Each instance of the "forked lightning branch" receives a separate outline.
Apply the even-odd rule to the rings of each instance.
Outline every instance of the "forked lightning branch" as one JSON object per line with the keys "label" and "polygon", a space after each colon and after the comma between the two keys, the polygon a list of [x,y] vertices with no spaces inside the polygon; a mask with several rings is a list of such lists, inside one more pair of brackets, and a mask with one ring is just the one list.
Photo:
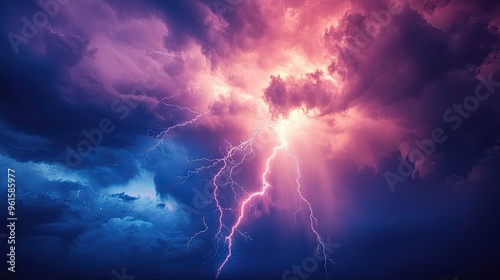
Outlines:
{"label": "forked lightning branch", "polygon": [[8,267],[7,269],[11,272],[15,272],[16,250],[15,243],[16,245],[16,223],[17,219],[15,209],[16,200],[15,196],[16,190],[16,179],[15,170],[8,168],[8,185],[7,183],[8,191],[8,198],[7,196],[8,203],[7,212],[8,210],[7,225],[8,231],[9,231],[7,243],[10,245],[8,249],[7,259]]}

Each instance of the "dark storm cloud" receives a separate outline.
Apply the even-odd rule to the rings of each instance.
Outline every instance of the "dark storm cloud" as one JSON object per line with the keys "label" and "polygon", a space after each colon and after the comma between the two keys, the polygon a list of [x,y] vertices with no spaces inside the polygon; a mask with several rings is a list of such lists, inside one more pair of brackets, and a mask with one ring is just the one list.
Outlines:
{"label": "dark storm cloud", "polygon": [[86,57],[91,57],[97,50],[88,48],[90,40],[81,38],[81,37],[74,35],[65,36],[49,29],[43,35],[43,40],[45,47],[45,51],[46,53],[45,58],[53,62],[67,66],[72,66],[76,64]]}
{"label": "dark storm cloud", "polygon": [[[490,4],[465,1],[455,4],[445,1],[437,1],[423,10],[418,10],[418,4],[397,9],[387,6],[385,1],[359,1],[341,19],[337,27],[326,29],[324,39],[334,58],[329,67],[330,75],[344,83],[341,89],[332,85],[324,86],[320,76],[305,82],[298,77],[272,77],[268,87],[263,92],[272,112],[284,115],[296,108],[319,109],[322,114],[339,114],[350,108],[357,108],[372,118],[394,120],[412,133],[400,140],[411,142],[415,139],[429,138],[433,129],[442,127],[450,134],[446,143],[438,147],[439,156],[430,156],[437,174],[445,174],[454,170],[463,174],[485,155],[484,148],[494,142],[500,128],[498,121],[500,96],[492,92],[491,98],[480,103],[479,109],[463,120],[463,124],[456,132],[449,128],[454,124],[443,114],[455,104],[463,104],[465,98],[475,94],[476,86],[484,84],[479,80],[493,74],[493,81],[499,80],[500,68],[495,63],[500,41],[499,32],[493,22],[498,19],[495,8],[489,11],[484,8]],[[456,15],[446,18],[450,23],[433,26],[430,13],[452,13],[448,10],[441,12],[445,9],[456,9]],[[363,140],[373,138],[368,134]],[[456,154],[457,149],[461,151],[460,155]]]}
{"label": "dark storm cloud", "polygon": [[[137,198],[123,192],[109,195],[100,194],[86,182],[64,181],[54,178],[65,174],[51,164],[18,163],[2,156],[1,168],[14,168],[20,178],[24,174],[31,174],[24,180],[19,180],[17,192],[16,214],[20,222],[16,224],[17,235],[18,265],[26,268],[17,273],[23,278],[36,279],[50,277],[54,279],[67,278],[77,272],[76,279],[93,271],[87,276],[94,280],[96,275],[107,275],[112,268],[125,265],[132,270],[147,266],[152,269],[151,275],[155,276],[161,273],[154,268],[165,267],[161,274],[187,269],[176,265],[180,261],[185,261],[190,256],[200,254],[196,248],[199,241],[193,242],[192,252],[187,252],[185,248],[187,237],[175,228],[181,228],[186,225],[179,217],[163,208],[158,208],[155,203],[147,198]],[[126,257],[121,260],[114,260],[114,254]],[[96,263],[88,258],[101,258],[102,262]],[[59,265],[64,264],[59,270],[54,270],[55,262]],[[81,262],[89,262],[82,269]],[[0,194],[6,197],[6,188]],[[2,202],[1,207],[8,207]],[[76,174],[66,174],[70,177]]]}
{"label": "dark storm cloud", "polygon": [[125,202],[130,202],[134,201],[138,199],[139,198],[128,195],[123,192],[121,193],[111,195],[111,197],[117,197],[121,199]]}
{"label": "dark storm cloud", "polygon": [[[99,76],[94,69],[87,66],[96,59],[95,55],[103,50],[89,45],[95,44],[95,35],[90,32],[83,32],[82,26],[73,23],[65,25],[54,17],[50,24],[38,29],[37,36],[27,43],[17,55],[13,55],[12,47],[8,40],[2,40],[0,45],[2,62],[0,83],[3,93],[0,99],[0,117],[5,125],[15,131],[20,136],[13,136],[14,132],[4,131],[7,135],[1,139],[9,149],[5,149],[4,153],[20,160],[55,161],[63,163],[67,161],[68,147],[76,151],[81,141],[91,141],[83,131],[91,132],[95,136],[103,119],[111,120],[112,133],[104,134],[101,141],[96,144],[92,143],[92,155],[85,158],[79,167],[115,163],[108,160],[99,161],[101,157],[95,154],[99,150],[112,154],[117,150],[135,145],[135,136],[146,135],[146,127],[163,127],[175,124],[189,117],[185,112],[172,110],[167,113],[171,118],[154,121],[158,115],[153,110],[155,94],[164,94],[165,89],[153,88],[136,90],[137,87],[151,81],[114,81],[111,88],[106,77]],[[17,15],[30,15],[41,10],[40,6],[25,4],[31,9],[21,6],[7,4],[4,17],[9,24],[3,27],[6,31],[17,30]],[[26,142],[24,147],[13,147],[15,140],[22,138],[31,139],[45,142],[31,155],[19,153],[19,149],[30,149],[30,144]],[[164,69],[169,76],[175,76],[182,72],[183,59],[175,58]],[[179,2],[176,9],[188,13],[190,5],[185,5]],[[172,25],[185,17],[172,12],[173,20]],[[70,10],[62,10],[62,5],[59,13],[65,18],[69,16]],[[69,3],[67,8],[72,8],[79,3]],[[172,86],[170,95],[179,90]],[[150,17],[149,11],[141,16]],[[190,17],[196,17],[196,12]],[[145,67],[142,71],[149,69]]]}
{"label": "dark storm cloud", "polygon": [[[389,107],[408,106],[407,102],[413,98],[423,95],[426,87],[463,71],[470,74],[469,81],[473,82],[473,75],[477,74],[481,65],[492,52],[498,49],[498,33],[481,19],[471,22],[466,22],[455,32],[445,32],[432,27],[418,12],[411,9],[405,9],[399,14],[394,14],[390,17],[391,25],[382,29],[377,35],[372,35],[367,31],[369,27],[368,20],[373,24],[374,19],[368,16],[357,14],[349,14],[345,16],[340,28],[325,33],[325,41],[334,43],[339,35],[344,41],[356,40],[354,47],[342,49],[337,53],[338,59],[332,68],[332,74],[340,73],[347,73],[345,80],[348,85],[346,89],[345,99],[341,104],[340,109],[358,104]],[[433,92],[433,98],[441,100],[454,94],[451,89],[438,94]],[[428,100],[437,110],[443,109],[433,100]],[[448,79],[451,87],[460,81]],[[464,45],[462,38],[467,38],[468,45]],[[470,29],[476,29],[472,34]]]}
{"label": "dark storm cloud", "polygon": [[322,79],[323,73],[319,71],[312,73],[308,73],[305,78],[301,78],[285,82],[281,77],[271,77],[271,81],[269,87],[264,90],[264,97],[267,102],[272,105],[271,110],[276,114],[287,115],[287,112],[293,109],[302,108],[309,110],[316,108],[321,108],[328,105],[332,100],[336,94],[334,86],[329,81]]}
{"label": "dark storm cloud", "polygon": [[230,49],[225,46],[227,34],[221,33],[220,28],[223,22],[213,11],[215,7],[211,7],[210,3],[196,0],[178,1],[158,1],[154,0],[141,3],[136,1],[108,1],[116,10],[122,18],[133,17],[143,14],[154,13],[160,16],[168,27],[168,33],[164,38],[164,46],[168,49],[174,51],[179,51],[185,48],[191,39],[193,39],[200,44],[205,54],[215,62],[221,57],[230,53]]}
{"label": "dark storm cloud", "polygon": [[[72,140],[80,138],[80,129],[94,127],[102,116],[110,115],[106,108],[96,106],[89,102],[75,104],[63,92],[65,87],[73,83],[68,80],[66,65],[76,63],[86,55],[86,44],[77,37],[72,37],[77,41],[69,41],[65,38],[51,32],[47,41],[53,48],[61,48],[60,51],[54,52],[49,48],[43,57],[37,57],[32,53],[23,52],[18,56],[10,56],[9,46],[3,45],[3,63],[1,69],[1,83],[4,93],[1,98],[1,116],[4,121],[19,131],[24,133],[28,136],[43,139],[50,139],[51,148],[55,153],[44,155],[48,159],[53,160],[59,156],[57,150]],[[35,156],[33,160],[44,160]],[[6,151],[12,154],[15,150]]]}
{"label": "dark storm cloud", "polygon": [[[230,52],[226,45],[228,41],[227,34],[221,34],[224,23],[223,17],[231,14],[214,14],[214,5],[197,1],[147,2],[119,2],[109,1],[108,5],[76,7],[82,3],[69,3],[45,26],[39,29],[37,35],[16,55],[12,55],[12,47],[8,41],[2,41],[2,61],[0,85],[5,93],[1,96],[0,118],[22,135],[47,142],[42,152],[40,147],[35,154],[30,155],[19,153],[19,149],[5,149],[5,154],[20,160],[67,162],[69,157],[76,167],[82,169],[97,165],[116,164],[113,154],[121,149],[137,145],[136,136],[147,135],[147,127],[158,131],[193,117],[189,111],[175,110],[155,103],[162,97],[180,95],[190,78],[185,59],[180,56],[171,58],[158,70],[164,75],[159,82],[167,80],[168,85],[140,91],[133,90],[147,81],[139,80],[113,80],[95,70],[107,71],[88,66],[97,61],[97,67],[105,68],[110,65],[98,57],[109,46],[109,42],[100,43],[98,33],[86,29],[75,18],[71,19],[73,9],[80,9],[82,13],[97,16],[102,14],[102,24],[113,24],[106,13],[111,12],[120,21],[117,25],[134,20],[140,22],[144,19],[159,17],[168,30],[163,36],[163,47],[175,51],[182,51],[192,39],[200,45],[206,56],[213,60],[220,59]],[[84,131],[97,136],[100,123],[103,119],[111,120],[112,133],[104,134],[101,142],[91,145],[91,155],[82,157],[78,150],[79,144],[92,142]],[[127,50],[136,43],[134,38],[118,28],[106,34],[116,39],[113,47]],[[21,6],[9,5],[10,13],[16,15],[25,13],[31,16],[31,11]],[[19,23],[14,16],[5,14],[5,18],[9,25],[6,30],[14,30]],[[190,101],[182,98],[171,98],[172,103],[181,105]],[[31,9],[35,12],[41,10],[39,6],[32,2]],[[6,146],[11,146],[10,137],[4,138]],[[186,142],[194,141],[186,131]],[[221,134],[214,143],[226,137]],[[146,71],[151,66],[145,65],[142,71]],[[128,56],[135,55],[132,49]],[[225,116],[221,115],[220,124]]]}

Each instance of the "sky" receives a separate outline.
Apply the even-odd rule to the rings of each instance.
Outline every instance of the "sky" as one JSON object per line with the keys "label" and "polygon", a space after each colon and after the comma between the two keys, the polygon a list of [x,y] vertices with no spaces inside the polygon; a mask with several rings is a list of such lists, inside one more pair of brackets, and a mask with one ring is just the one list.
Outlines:
{"label": "sky", "polygon": [[172,279],[500,279],[500,180],[497,173],[500,167],[500,4],[494,0],[177,0],[8,0],[0,2],[0,163],[3,184],[0,190],[0,279],[102,279],[123,280]]}

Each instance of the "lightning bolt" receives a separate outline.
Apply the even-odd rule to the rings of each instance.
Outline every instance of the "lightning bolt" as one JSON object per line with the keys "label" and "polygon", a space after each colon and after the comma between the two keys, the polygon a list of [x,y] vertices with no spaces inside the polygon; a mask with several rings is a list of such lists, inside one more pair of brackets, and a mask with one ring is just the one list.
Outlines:
{"label": "lightning bolt", "polygon": [[[183,177],[184,180],[177,184],[182,184],[194,174],[198,174],[199,172],[213,168],[219,165],[223,165],[220,168],[210,181],[214,187],[212,192],[213,198],[207,203],[215,202],[216,210],[219,215],[219,226],[215,235],[214,244],[216,254],[218,254],[220,242],[221,238],[225,238],[222,232],[226,227],[223,221],[225,211],[234,211],[235,209],[223,207],[221,201],[221,196],[219,193],[222,187],[229,185],[234,195],[235,200],[239,202],[237,187],[243,194],[248,194],[246,190],[235,181],[233,177],[236,169],[242,165],[250,155],[254,154],[253,145],[255,138],[266,126],[262,127],[259,126],[248,140],[241,142],[237,145],[233,145],[226,141],[228,146],[223,152],[221,149],[222,157],[213,159],[205,158],[200,158],[192,160],[186,159],[189,162],[200,162],[205,161],[209,163],[193,170],[188,171],[186,176]],[[192,242],[192,240],[199,235],[206,232],[208,228],[203,217],[203,220],[206,228],[193,236],[188,243]],[[246,240],[251,240],[251,237],[244,233],[236,229],[233,231],[235,231],[242,235]],[[223,175],[228,174],[227,182],[219,183]]]}
{"label": "lightning bolt", "polygon": [[[297,187],[297,192],[300,196],[299,207],[301,202],[305,202],[308,207],[309,212],[310,226],[312,231],[316,236],[317,242],[318,244],[316,248],[318,254],[322,254],[324,261],[324,268],[325,274],[329,279],[328,275],[327,264],[329,259],[326,252],[326,248],[323,237],[318,233],[317,229],[318,223],[317,219],[314,214],[314,212],[310,203],[303,195],[301,191],[302,186],[300,182],[301,175],[300,171],[300,167],[298,158],[293,155],[287,150],[288,155],[294,159],[295,161],[298,175],[296,179]],[[302,209],[300,208],[295,212],[294,216]]]}
{"label": "lightning bolt", "polygon": [[205,229],[201,230],[193,235],[189,240],[187,243],[187,250],[189,250],[189,246],[192,241],[199,235],[203,234],[204,233],[208,230],[208,225],[206,223],[204,215],[203,218],[203,223],[205,227]]}
{"label": "lightning bolt", "polygon": [[[273,148],[273,153],[267,158],[265,168],[261,176],[262,184],[260,190],[249,194],[248,197],[239,204],[237,218],[225,240],[227,244],[227,254],[217,271],[215,279],[219,277],[224,267],[232,256],[233,251],[234,239],[235,233],[241,233],[238,228],[243,223],[245,215],[247,215],[248,205],[252,202],[266,195],[268,191],[272,186],[266,179],[271,171],[270,167],[271,163],[278,153],[279,151],[283,151],[294,160],[296,166],[297,176],[296,180],[297,188],[297,192],[300,198],[299,205],[300,207],[300,202],[304,202],[308,206],[311,231],[316,235],[317,244],[316,251],[324,257],[324,264],[325,274],[328,278],[327,269],[327,264],[329,259],[326,252],[326,248],[323,237],[319,234],[317,229],[318,225],[318,221],[314,214],[313,208],[308,200],[304,196],[301,190],[302,186],[300,182],[301,176],[300,166],[298,158],[291,153],[288,148],[288,145],[285,139],[285,134],[283,128],[283,124],[281,124],[280,134],[281,144]],[[216,183],[217,178],[226,166],[225,164],[224,166],[214,178],[214,196],[216,204],[216,207],[219,213],[219,226],[216,235],[217,245],[222,232],[222,228],[225,226],[222,220],[224,208],[221,206],[217,196],[218,186]],[[249,141],[251,144],[255,135],[255,133]],[[302,209],[300,208],[295,212],[294,216]]]}
{"label": "lightning bolt", "polygon": [[[158,132],[150,128],[147,132],[148,137],[156,142],[144,152],[145,155],[144,162],[149,155],[149,153],[155,150],[165,142],[169,137],[173,136],[173,131],[177,129],[181,129],[189,125],[196,124],[199,119],[204,115],[187,107],[185,107],[174,104],[168,103],[167,100],[174,97],[176,95],[168,97],[163,98],[158,101],[158,105],[163,105],[173,111],[186,111],[194,116],[189,119],[179,122],[172,125]],[[164,157],[167,158],[165,151],[161,149]],[[156,116],[161,117],[157,113]]]}
{"label": "lightning bolt", "polygon": [[[148,90],[153,90],[157,88],[162,81],[169,78],[165,73],[163,68],[170,64],[175,59],[182,59],[182,54],[169,51],[164,51],[152,48],[138,41],[134,41],[131,45],[125,46],[115,46],[121,48],[125,55],[134,61],[142,61],[145,56],[154,60],[148,65],[141,74],[139,78],[135,80],[136,83],[143,86]],[[195,124],[202,116],[203,114],[185,106],[182,106],[172,103],[167,102],[171,99],[180,95],[179,92],[170,96],[162,98],[158,100],[156,106],[151,108],[152,113],[160,120],[165,119],[154,110],[161,105],[165,106],[171,111],[183,111],[192,116],[185,120],[174,124],[158,132],[152,129],[147,130],[147,136],[151,139],[155,140],[155,144],[141,154],[145,154],[144,162],[149,155],[149,153],[155,150],[165,142],[172,134],[174,130],[183,128],[189,125]],[[187,86],[187,90],[192,92],[194,83],[190,82]],[[166,157],[165,151],[161,149],[162,154]],[[153,84],[148,83],[148,80],[153,80]]]}
{"label": "lightning bolt", "polygon": [[[224,215],[224,211],[232,211],[235,209],[229,208],[223,208],[219,199],[220,186],[217,182],[224,172],[229,169],[229,181],[231,182],[231,186],[236,198],[236,192],[235,194],[234,184],[236,184],[232,178],[232,174],[235,168],[241,165],[244,161],[253,151],[253,142],[258,132],[257,130],[249,140],[243,142],[236,146],[232,146],[228,147],[226,156],[221,159],[221,162],[223,162],[223,166],[215,175],[212,181],[214,187],[213,191],[213,195],[216,206],[216,211],[218,211],[219,217],[219,225],[216,232],[215,237],[216,252],[218,252],[218,246],[220,242],[220,238],[223,237],[222,231],[225,227],[223,220]],[[247,151],[239,161],[233,161],[235,154],[242,151]],[[249,236],[244,235],[246,239]],[[240,188],[244,191],[246,190]]]}
{"label": "lightning bolt", "polygon": [[[267,175],[270,171],[270,163],[276,155],[278,150],[285,149],[286,147],[286,143],[281,144],[283,145],[273,148],[273,154],[266,160],[266,168],[262,175],[262,181],[263,183],[260,191],[250,194],[241,204],[239,208],[239,214],[237,219],[235,223],[232,227],[229,235],[225,238],[228,243],[228,252],[224,260],[220,266],[217,271],[216,278],[218,278],[223,268],[230,258],[231,258],[233,249],[234,235],[237,230],[239,226],[242,222],[244,217],[247,205],[255,198],[265,195],[267,191],[271,186],[267,181]],[[219,219],[220,225],[219,230],[222,225],[222,219]]]}

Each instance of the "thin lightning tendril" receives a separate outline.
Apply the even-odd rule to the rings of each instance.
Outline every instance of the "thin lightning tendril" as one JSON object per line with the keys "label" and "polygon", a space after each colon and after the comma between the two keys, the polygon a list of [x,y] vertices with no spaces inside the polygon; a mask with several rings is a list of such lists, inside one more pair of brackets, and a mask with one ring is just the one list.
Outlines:
{"label": "thin lightning tendril", "polygon": [[205,218],[203,215],[203,223],[205,227],[203,230],[201,230],[193,235],[189,240],[187,243],[187,250],[189,250],[189,246],[190,244],[197,236],[202,234],[206,232],[209,228],[205,220]]}
{"label": "thin lightning tendril", "polygon": [[[189,125],[194,125],[201,118],[203,114],[193,110],[187,107],[183,107],[175,104],[170,104],[165,101],[175,96],[171,96],[169,97],[165,97],[158,101],[158,105],[162,104],[174,111],[186,111],[194,115],[194,116],[189,119],[175,124],[159,132],[154,131],[153,129],[149,129],[147,133],[149,138],[156,140],[156,143],[147,149],[145,152],[146,158],[149,154],[149,153],[155,150],[163,144],[169,137],[173,136],[172,134],[173,130],[177,129],[181,129]],[[162,148],[163,155],[167,158],[167,156]]]}
{"label": "thin lightning tendril", "polygon": [[[323,237],[319,234],[316,228],[318,224],[317,218],[315,216],[311,205],[307,199],[303,195],[301,191],[302,186],[299,181],[301,177],[299,162],[298,158],[291,154],[287,151],[289,156],[295,159],[298,176],[296,179],[297,187],[297,192],[300,196],[299,207],[302,200],[308,206],[309,210],[309,216],[311,229],[316,236],[318,244],[316,249],[318,253],[323,255],[324,261],[324,268],[325,274],[329,279],[328,275],[327,264],[329,259],[326,252],[326,247],[324,243]],[[301,210],[300,207],[294,215],[295,216],[297,212]]]}

